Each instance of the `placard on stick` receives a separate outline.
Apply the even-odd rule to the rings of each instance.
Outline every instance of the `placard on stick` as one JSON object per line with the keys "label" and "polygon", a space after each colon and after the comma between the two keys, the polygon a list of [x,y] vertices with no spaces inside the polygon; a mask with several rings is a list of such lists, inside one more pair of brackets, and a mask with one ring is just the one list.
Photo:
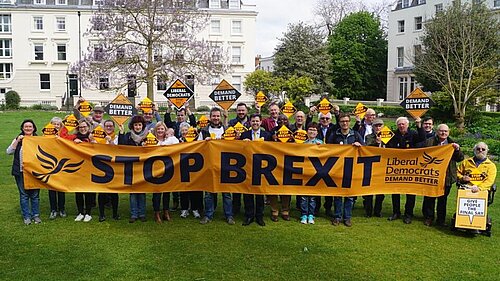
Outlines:
{"label": "placard on stick", "polygon": [[481,230],[486,230],[487,213],[488,191],[481,191],[474,193],[470,190],[458,189],[457,206],[457,210],[456,214],[455,227],[459,228],[463,228]]}
{"label": "placard on stick", "polygon": [[400,104],[413,118],[417,118],[423,116],[434,104],[433,100],[424,92],[419,88],[414,89]]}
{"label": "placard on stick", "polygon": [[263,91],[260,91],[256,94],[255,98],[255,102],[260,106],[258,107],[262,107],[268,100],[267,96],[265,95]]}
{"label": "placard on stick", "polygon": [[212,100],[224,109],[226,110],[230,108],[235,101],[241,96],[241,93],[225,80],[222,80],[220,83],[209,96]]}
{"label": "placard on stick", "polygon": [[105,107],[105,111],[118,125],[122,125],[131,117],[137,114],[137,110],[129,100],[129,99],[122,94],[120,94]]}
{"label": "placard on stick", "polygon": [[164,96],[178,109],[176,110],[180,110],[185,103],[191,99],[194,94],[194,93],[188,86],[184,84],[181,80],[178,79],[165,91]]}

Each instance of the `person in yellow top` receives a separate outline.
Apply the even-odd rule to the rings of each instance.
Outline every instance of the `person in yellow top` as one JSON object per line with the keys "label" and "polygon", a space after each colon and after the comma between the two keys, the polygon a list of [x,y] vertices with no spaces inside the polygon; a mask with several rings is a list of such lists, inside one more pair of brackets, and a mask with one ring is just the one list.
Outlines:
{"label": "person in yellow top", "polygon": [[488,151],[488,146],[483,142],[479,142],[473,147],[474,156],[464,160],[459,167],[457,174],[459,183],[468,186],[473,192],[477,192],[480,190],[490,190],[495,182],[497,171],[495,164],[487,157]]}

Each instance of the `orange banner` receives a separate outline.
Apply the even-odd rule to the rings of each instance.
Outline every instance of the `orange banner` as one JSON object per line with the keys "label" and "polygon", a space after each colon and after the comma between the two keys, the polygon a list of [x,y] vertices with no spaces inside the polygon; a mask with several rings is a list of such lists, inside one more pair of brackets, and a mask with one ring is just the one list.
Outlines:
{"label": "orange banner", "polygon": [[140,147],[84,143],[78,144],[58,138],[28,137],[23,141],[23,157],[25,188],[46,188],[67,192],[116,192],[123,193],[203,190],[213,192],[231,192],[259,194],[323,195],[352,196],[374,194],[410,194],[436,196],[444,195],[444,181],[447,167],[453,151],[452,145],[415,149],[390,149],[374,147],[355,147],[348,145],[320,145],[270,142],[248,142],[221,140],[199,141],[168,146]]}

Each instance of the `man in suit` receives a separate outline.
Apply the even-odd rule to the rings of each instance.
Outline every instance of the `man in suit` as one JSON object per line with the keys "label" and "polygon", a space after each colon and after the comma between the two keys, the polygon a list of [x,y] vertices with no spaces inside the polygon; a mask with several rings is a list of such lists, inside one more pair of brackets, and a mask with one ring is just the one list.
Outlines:
{"label": "man in suit", "polygon": [[[264,195],[244,194],[244,204],[245,216],[244,221],[242,225],[246,226],[250,224],[255,220],[260,226],[265,226],[265,223],[263,219],[264,211]],[[241,134],[240,139],[244,141],[272,141],[272,135],[268,132],[261,129],[262,120],[260,114],[255,113],[251,115],[250,119],[251,129]]]}

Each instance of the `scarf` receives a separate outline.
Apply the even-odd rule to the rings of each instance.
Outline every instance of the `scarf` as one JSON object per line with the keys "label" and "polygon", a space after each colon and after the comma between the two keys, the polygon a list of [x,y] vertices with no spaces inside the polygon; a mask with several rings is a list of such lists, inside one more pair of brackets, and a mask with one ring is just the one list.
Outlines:
{"label": "scarf", "polygon": [[148,130],[144,130],[139,133],[137,133],[133,130],[130,131],[130,136],[133,141],[137,144],[140,144],[144,138],[145,138],[149,131]]}

